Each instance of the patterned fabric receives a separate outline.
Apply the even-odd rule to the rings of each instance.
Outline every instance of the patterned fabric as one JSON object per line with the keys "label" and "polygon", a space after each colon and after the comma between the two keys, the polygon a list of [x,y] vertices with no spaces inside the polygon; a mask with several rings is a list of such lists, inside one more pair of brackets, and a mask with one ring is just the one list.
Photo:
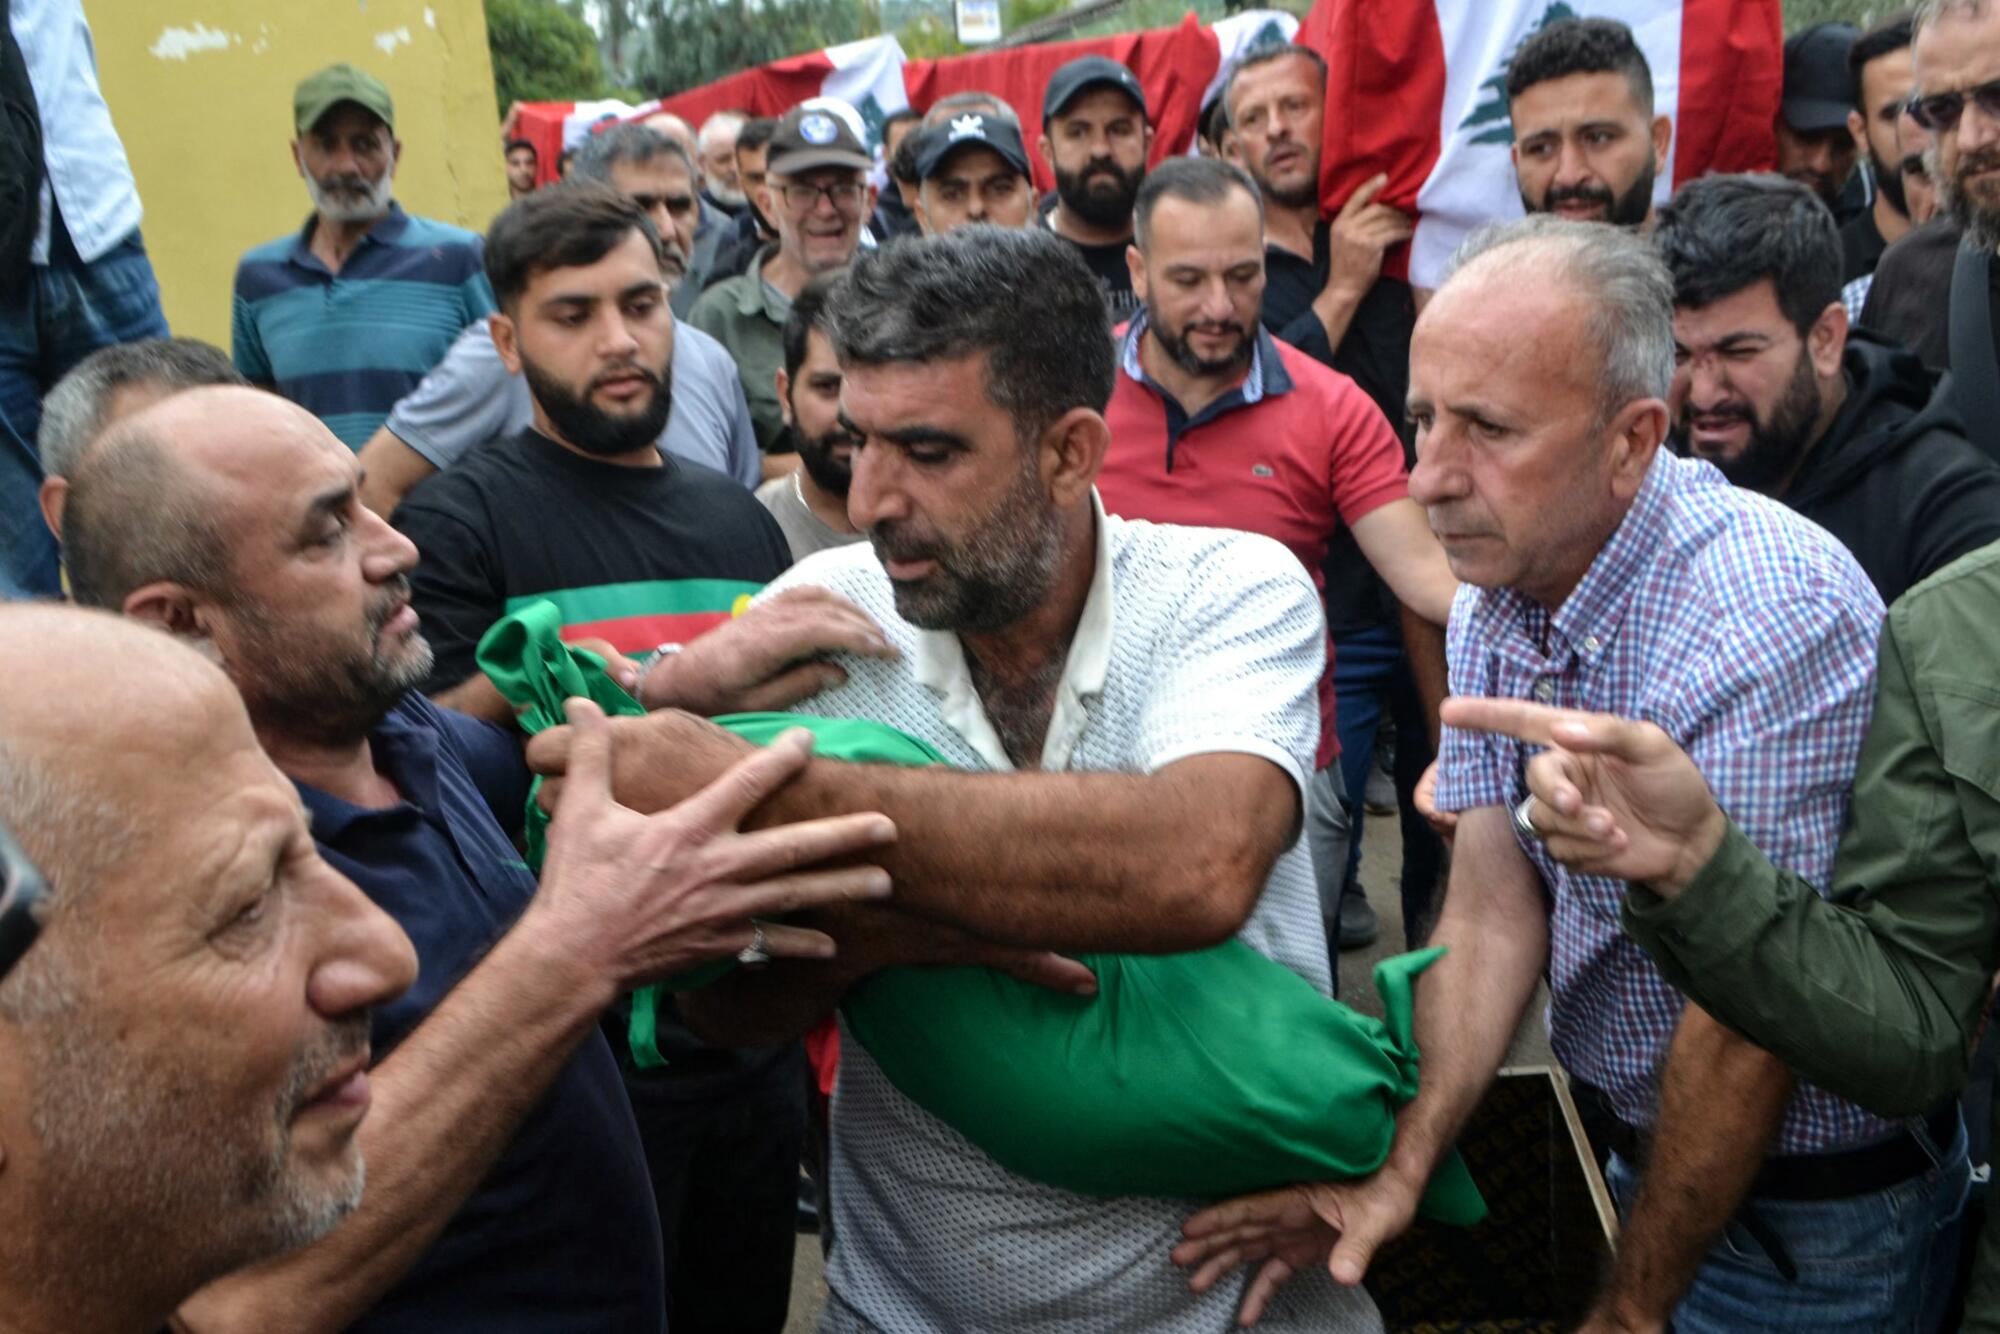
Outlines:
{"label": "patterned fabric", "polygon": [[[918,1334],[941,1330],[1052,1334],[1081,1330],[1163,1334],[1221,1334],[1232,1327],[1246,1278],[1239,1276],[1197,1298],[1168,1255],[1196,1201],[1153,1198],[1091,1199],[1034,1183],[1010,1173],[893,1087],[862,1045],[845,1036],[831,1124],[836,1244],[826,1274],[835,1296],[822,1329]],[[1040,768],[1053,771],[1150,772],[1197,754],[1231,752],[1264,756],[1303,790],[1319,729],[1313,694],[1325,640],[1316,598],[1304,570],[1279,544],[1258,536],[1106,518],[1099,506],[1096,572],[1058,691]],[[853,545],[813,555],[772,584],[764,596],[798,585],[824,586],[849,597],[878,622],[902,656],[896,663],[840,657],[848,681],[807,701],[806,712],[881,721],[930,743],[960,769],[1006,771],[1013,768],[971,685],[957,636],[917,630],[896,613],[891,585],[869,545]],[[1282,854],[1240,939],[1328,993],[1331,981],[1311,869],[1303,844]],[[1380,1320],[1365,1292],[1338,1290],[1321,1268],[1292,1281],[1261,1328],[1283,1331],[1379,1330]]]}
{"label": "patterned fabric", "polygon": [[1874,276],[1873,271],[1861,275],[1844,285],[1840,296],[1851,326],[1861,324],[1861,316]]}
{"label": "patterned fabric", "polygon": [[[1776,503],[1733,487],[1712,466],[1659,453],[1624,521],[1555,615],[1516,591],[1461,588],[1448,630],[1451,693],[1535,699],[1559,707],[1610,712],[1656,722],[1693,757],[1725,810],[1775,863],[1826,889],[1872,700],[1876,641],[1885,611],[1871,583],[1835,539]],[[1552,897],[1549,1030],[1556,1053],[1570,1073],[1606,1091],[1620,1116],[1639,1128],[1653,1123],[1657,1076],[1684,1002],[1619,926],[1625,881],[1570,874],[1537,842],[1522,843]],[[1441,809],[1455,811],[1520,802],[1529,746],[1446,728],[1437,797]],[[1812,1087],[1802,1087],[1785,1114],[1775,1152],[1820,1153],[1889,1136],[1896,1127]]]}
{"label": "patterned fabric", "polygon": [[374,434],[399,400],[411,393],[444,357],[465,326],[492,313],[496,306],[481,264],[481,237],[460,228],[408,214],[392,203],[391,212],[372,227],[335,274],[309,249],[316,213],[298,233],[251,249],[238,264],[233,301],[232,354],[238,370],[253,382],[270,386],[318,416],[344,443],[357,450]]}

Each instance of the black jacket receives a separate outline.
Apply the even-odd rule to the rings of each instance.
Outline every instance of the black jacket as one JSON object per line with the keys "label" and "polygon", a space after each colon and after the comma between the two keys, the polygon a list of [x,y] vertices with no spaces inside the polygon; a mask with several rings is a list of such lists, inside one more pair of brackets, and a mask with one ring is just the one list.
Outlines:
{"label": "black jacket", "polygon": [[1934,396],[1935,378],[1913,354],[1857,328],[1851,331],[1843,360],[1848,396],[1824,436],[1812,447],[1781,500],[1795,511],[1821,525],[1847,546],[1887,602],[1956,558],[2000,539],[2000,467],[1967,442],[1956,410],[1945,396]]}

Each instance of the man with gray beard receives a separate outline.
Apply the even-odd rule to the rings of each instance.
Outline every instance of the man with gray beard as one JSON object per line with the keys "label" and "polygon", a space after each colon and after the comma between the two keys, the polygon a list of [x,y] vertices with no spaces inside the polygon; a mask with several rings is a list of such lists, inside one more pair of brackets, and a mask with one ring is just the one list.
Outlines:
{"label": "man with gray beard", "polygon": [[[1935,138],[1927,157],[1946,224],[1919,228],[1884,255],[1864,318],[1897,305],[1904,288],[1939,291],[1948,249],[1934,244],[1953,226],[1962,232],[1951,269],[1948,342],[1953,394],[1973,444],[2000,459],[2000,352],[1996,352],[1996,276],[1991,260],[2000,243],[2000,7],[1978,0],[1928,0],[1916,13],[1914,41],[1915,88],[1910,103],[1911,117]],[[1948,307],[1931,296],[1926,304],[1933,313]]]}
{"label": "man with gray beard", "polygon": [[[0,988],[0,1318],[9,1330],[53,1334],[139,1334],[158,1329],[187,1294],[230,1270],[318,1240],[358,1206],[364,1186],[360,1128],[369,1111],[369,1011],[406,991],[417,970],[408,938],[349,881],[315,853],[298,798],[257,744],[239,698],[222,673],[170,639],[109,615],[47,605],[0,608],[0,818],[47,881],[40,931]],[[75,690],[71,664],[104,663],[88,691]]]}
{"label": "man with gray beard", "polygon": [[405,214],[393,199],[394,176],[403,152],[394,130],[394,106],[388,89],[372,75],[344,63],[312,73],[295,89],[293,158],[315,208],[299,232],[251,249],[240,261],[234,284],[232,354],[238,370],[253,383],[274,389],[319,416],[350,449],[360,450],[403,396],[415,389],[467,325],[492,313],[495,303],[480,264],[479,239],[467,230]]}
{"label": "man with gray beard", "polygon": [[[570,720],[598,738],[580,799],[563,794],[537,881],[516,850],[530,780],[515,733],[433,705],[414,689],[433,661],[409,597],[416,547],[358,500],[359,465],[322,425],[296,406],[250,388],[188,389],[112,426],[76,468],[63,518],[76,598],[151,624],[206,651],[236,684],[262,747],[292,784],[312,827],[291,857],[319,854],[405,927],[421,961],[417,985],[372,1016],[374,1113],[361,1133],[372,1186],[362,1205],[314,1245],[211,1282],[179,1309],[188,1331],[484,1331],[511,1334],[665,1330],[667,1298],[660,1227],[638,1127],[598,1018],[622,991],[755,946],[773,957],[832,948],[822,935],[749,918],[887,892],[878,869],[810,870],[826,857],[864,851],[894,832],[877,816],[739,837],[739,820],[805,763],[804,748],[783,739],[698,802],[643,818],[608,799],[609,742],[599,710],[572,700]],[[151,717],[132,727],[132,756],[205,794],[209,762],[200,749],[160,749]],[[246,898],[237,930],[252,942],[284,931],[285,897]],[[188,948],[220,955],[218,971],[241,951],[233,934],[214,934]],[[120,662],[117,655],[54,652],[23,636],[47,662]],[[230,1025],[211,1023],[216,1042],[242,1041]],[[208,796],[207,803],[232,811],[241,797]]]}

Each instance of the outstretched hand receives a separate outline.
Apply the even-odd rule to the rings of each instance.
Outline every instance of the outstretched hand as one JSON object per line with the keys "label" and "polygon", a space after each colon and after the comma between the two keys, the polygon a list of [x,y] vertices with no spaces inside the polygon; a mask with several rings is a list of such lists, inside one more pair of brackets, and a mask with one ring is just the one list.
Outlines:
{"label": "outstretched hand", "polygon": [[1334,1279],[1345,1287],[1360,1284],[1379,1246],[1406,1231],[1414,1217],[1418,1194],[1392,1173],[1384,1171],[1357,1182],[1303,1184],[1226,1201],[1194,1215],[1182,1226],[1186,1239],[1170,1253],[1175,1264],[1195,1270],[1189,1287],[1203,1293],[1240,1265],[1259,1264],[1239,1307],[1238,1324],[1246,1328],[1259,1322],[1281,1285],[1308,1266],[1325,1263]]}
{"label": "outstretched hand", "polygon": [[1682,890],[1718,848],[1728,823],[1695,763],[1656,725],[1606,714],[1560,709],[1519,700],[1454,697],[1443,702],[1442,720],[1448,726],[1503,735],[1547,748],[1528,765],[1527,782],[1533,800],[1528,813],[1550,856],[1578,872],[1642,883],[1667,898]]}

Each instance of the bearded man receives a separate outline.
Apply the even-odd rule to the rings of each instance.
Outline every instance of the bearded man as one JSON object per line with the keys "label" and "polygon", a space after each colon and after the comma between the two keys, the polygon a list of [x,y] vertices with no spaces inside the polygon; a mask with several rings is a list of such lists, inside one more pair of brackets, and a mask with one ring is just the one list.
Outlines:
{"label": "bearded man", "polygon": [[234,282],[232,356],[238,370],[254,384],[273,389],[315,414],[350,448],[357,450],[374,434],[399,399],[413,390],[443,357],[465,325],[489,316],[495,303],[480,264],[478,237],[462,229],[404,213],[392,196],[403,144],[395,138],[393,101],[387,88],[372,75],[343,63],[310,74],[294,91],[296,137],[290,148],[315,210],[298,233],[257,246],[241,258]]}
{"label": "bearded man", "polygon": [[1944,564],[2000,538],[2000,467],[1969,444],[1947,397],[1932,398],[1933,379],[1913,353],[1850,324],[1840,294],[1842,247],[1832,216],[1805,185],[1776,175],[1707,176],[1686,184],[1662,210],[1654,239],[1675,281],[1675,372],[1668,400],[1677,450],[1713,463],[1736,485],[1771,496],[1818,523],[1846,545],[1888,603]]}

